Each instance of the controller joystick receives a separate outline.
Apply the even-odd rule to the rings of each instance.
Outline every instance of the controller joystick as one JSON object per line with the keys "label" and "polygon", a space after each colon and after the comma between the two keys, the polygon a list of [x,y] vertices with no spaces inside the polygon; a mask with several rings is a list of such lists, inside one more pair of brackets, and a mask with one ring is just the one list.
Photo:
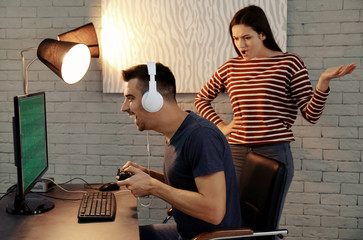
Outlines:
{"label": "controller joystick", "polygon": [[120,169],[119,168],[117,172],[118,180],[120,181],[124,180],[132,176],[132,174],[128,172],[126,172]]}

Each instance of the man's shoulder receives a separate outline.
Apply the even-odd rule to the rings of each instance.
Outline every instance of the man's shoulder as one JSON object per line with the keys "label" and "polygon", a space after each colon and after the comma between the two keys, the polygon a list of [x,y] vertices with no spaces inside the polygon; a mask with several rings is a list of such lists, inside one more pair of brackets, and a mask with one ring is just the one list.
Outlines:
{"label": "man's shoulder", "polygon": [[226,141],[226,138],[216,125],[207,119],[204,118],[194,113],[190,113],[188,116],[190,117],[188,126],[189,130],[189,134],[192,138],[196,137],[200,139],[211,138],[218,138],[220,142],[221,141]]}
{"label": "man's shoulder", "polygon": [[218,132],[219,130],[216,125],[207,119],[204,118],[198,115],[193,112],[190,112],[188,116],[189,116],[192,123],[196,129],[205,130],[205,129],[210,130],[216,131]]}

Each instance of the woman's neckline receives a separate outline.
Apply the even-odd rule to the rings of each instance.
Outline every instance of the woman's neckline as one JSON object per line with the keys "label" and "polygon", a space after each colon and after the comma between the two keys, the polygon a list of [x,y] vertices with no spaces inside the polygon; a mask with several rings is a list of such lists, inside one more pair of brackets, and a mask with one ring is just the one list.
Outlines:
{"label": "woman's neckline", "polygon": [[254,61],[266,59],[276,58],[282,56],[286,55],[289,53],[287,52],[275,52],[277,53],[269,56],[263,57],[254,58],[250,59],[245,59],[241,56],[238,57],[244,61]]}

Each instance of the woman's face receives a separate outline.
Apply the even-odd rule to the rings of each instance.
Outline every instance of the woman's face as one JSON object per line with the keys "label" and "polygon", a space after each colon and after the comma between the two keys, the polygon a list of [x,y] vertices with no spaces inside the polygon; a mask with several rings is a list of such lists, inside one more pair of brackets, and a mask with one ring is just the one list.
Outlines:
{"label": "woman's face", "polygon": [[250,27],[246,25],[242,24],[237,24],[239,25],[234,25],[232,28],[232,35],[234,43],[236,47],[239,51],[244,59],[248,60],[251,59],[255,58],[264,57],[264,55],[266,48],[263,43],[263,40],[267,37],[262,33],[259,34]]}

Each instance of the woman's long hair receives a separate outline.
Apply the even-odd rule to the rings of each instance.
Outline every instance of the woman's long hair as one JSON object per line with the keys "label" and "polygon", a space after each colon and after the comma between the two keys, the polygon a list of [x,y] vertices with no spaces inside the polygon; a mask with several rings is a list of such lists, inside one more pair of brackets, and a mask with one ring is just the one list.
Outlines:
{"label": "woman's long hair", "polygon": [[266,37],[263,42],[265,46],[269,49],[282,52],[282,51],[276,42],[273,36],[269,23],[265,14],[263,10],[259,7],[254,5],[250,5],[236,12],[231,21],[229,27],[230,36],[231,36],[234,47],[238,55],[242,56],[238,49],[235,45],[232,33],[232,27],[239,24],[243,24],[250,27],[259,34],[263,33]]}

